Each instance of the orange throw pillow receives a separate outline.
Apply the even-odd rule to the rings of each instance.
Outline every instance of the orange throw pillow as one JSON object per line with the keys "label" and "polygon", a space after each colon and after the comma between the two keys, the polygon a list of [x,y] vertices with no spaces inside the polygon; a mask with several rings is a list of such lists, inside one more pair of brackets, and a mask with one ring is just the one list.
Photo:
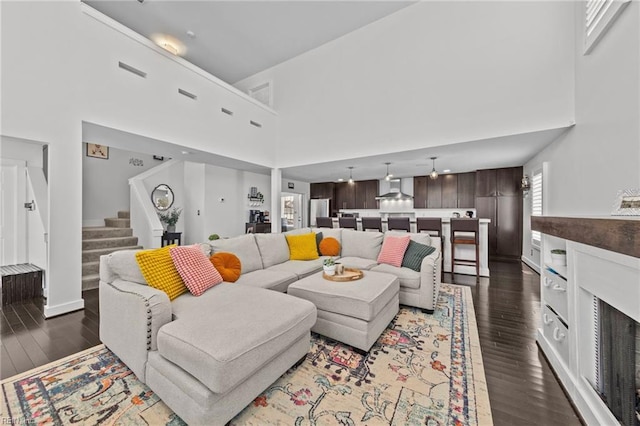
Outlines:
{"label": "orange throw pillow", "polygon": [[338,256],[340,253],[340,244],[337,239],[331,237],[323,238],[319,245],[320,253],[324,256]]}
{"label": "orange throw pillow", "polygon": [[236,282],[239,278],[241,274],[241,261],[235,254],[227,252],[219,252],[214,254],[210,257],[210,261],[226,282]]}

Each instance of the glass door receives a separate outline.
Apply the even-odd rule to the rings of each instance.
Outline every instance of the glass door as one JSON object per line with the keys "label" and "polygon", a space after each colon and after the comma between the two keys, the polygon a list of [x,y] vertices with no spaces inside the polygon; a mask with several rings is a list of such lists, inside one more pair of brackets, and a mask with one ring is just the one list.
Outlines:
{"label": "glass door", "polygon": [[302,204],[302,194],[294,193],[287,193],[283,192],[281,195],[281,231],[284,232],[303,227],[302,219],[303,217]]}

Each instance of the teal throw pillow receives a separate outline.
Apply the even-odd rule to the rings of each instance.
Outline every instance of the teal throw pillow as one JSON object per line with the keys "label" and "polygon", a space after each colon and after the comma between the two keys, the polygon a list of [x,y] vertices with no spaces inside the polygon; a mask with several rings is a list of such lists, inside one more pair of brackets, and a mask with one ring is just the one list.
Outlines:
{"label": "teal throw pillow", "polygon": [[317,251],[319,256],[322,256],[320,248],[320,242],[322,241],[323,237],[323,233],[321,232],[316,232],[316,245]]}
{"label": "teal throw pillow", "polygon": [[432,253],[436,250],[434,247],[419,243],[411,240],[405,252],[402,263],[402,267],[406,267],[419,272],[421,271],[421,263],[424,258]]}

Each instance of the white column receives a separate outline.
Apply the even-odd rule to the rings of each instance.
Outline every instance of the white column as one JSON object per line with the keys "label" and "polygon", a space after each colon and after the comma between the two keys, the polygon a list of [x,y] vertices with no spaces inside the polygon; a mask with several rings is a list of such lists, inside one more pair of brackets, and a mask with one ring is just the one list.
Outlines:
{"label": "white column", "polygon": [[277,168],[271,169],[271,209],[270,216],[272,233],[277,233],[281,232],[281,204],[282,182],[282,174],[281,169]]}

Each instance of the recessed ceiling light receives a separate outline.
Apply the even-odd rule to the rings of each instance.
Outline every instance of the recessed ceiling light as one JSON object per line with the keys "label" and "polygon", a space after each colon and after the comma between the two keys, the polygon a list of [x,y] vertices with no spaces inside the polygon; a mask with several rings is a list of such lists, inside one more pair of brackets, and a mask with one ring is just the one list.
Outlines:
{"label": "recessed ceiling light", "polygon": [[452,171],[449,169],[445,169],[444,168],[443,173],[448,173]]}
{"label": "recessed ceiling light", "polygon": [[192,38],[190,39],[194,39],[196,38],[196,34],[192,31],[190,30],[189,29],[186,33],[188,37]]}
{"label": "recessed ceiling light", "polygon": [[188,151],[187,151],[182,151],[180,152],[184,155],[188,155],[192,153]]}
{"label": "recessed ceiling light", "polygon": [[164,34],[152,34],[150,38],[151,38],[153,42],[167,51],[177,56],[183,56],[186,52],[186,47],[181,41],[174,37]]}
{"label": "recessed ceiling light", "polygon": [[342,178],[340,178],[339,177],[338,182],[341,182],[345,180]]}

